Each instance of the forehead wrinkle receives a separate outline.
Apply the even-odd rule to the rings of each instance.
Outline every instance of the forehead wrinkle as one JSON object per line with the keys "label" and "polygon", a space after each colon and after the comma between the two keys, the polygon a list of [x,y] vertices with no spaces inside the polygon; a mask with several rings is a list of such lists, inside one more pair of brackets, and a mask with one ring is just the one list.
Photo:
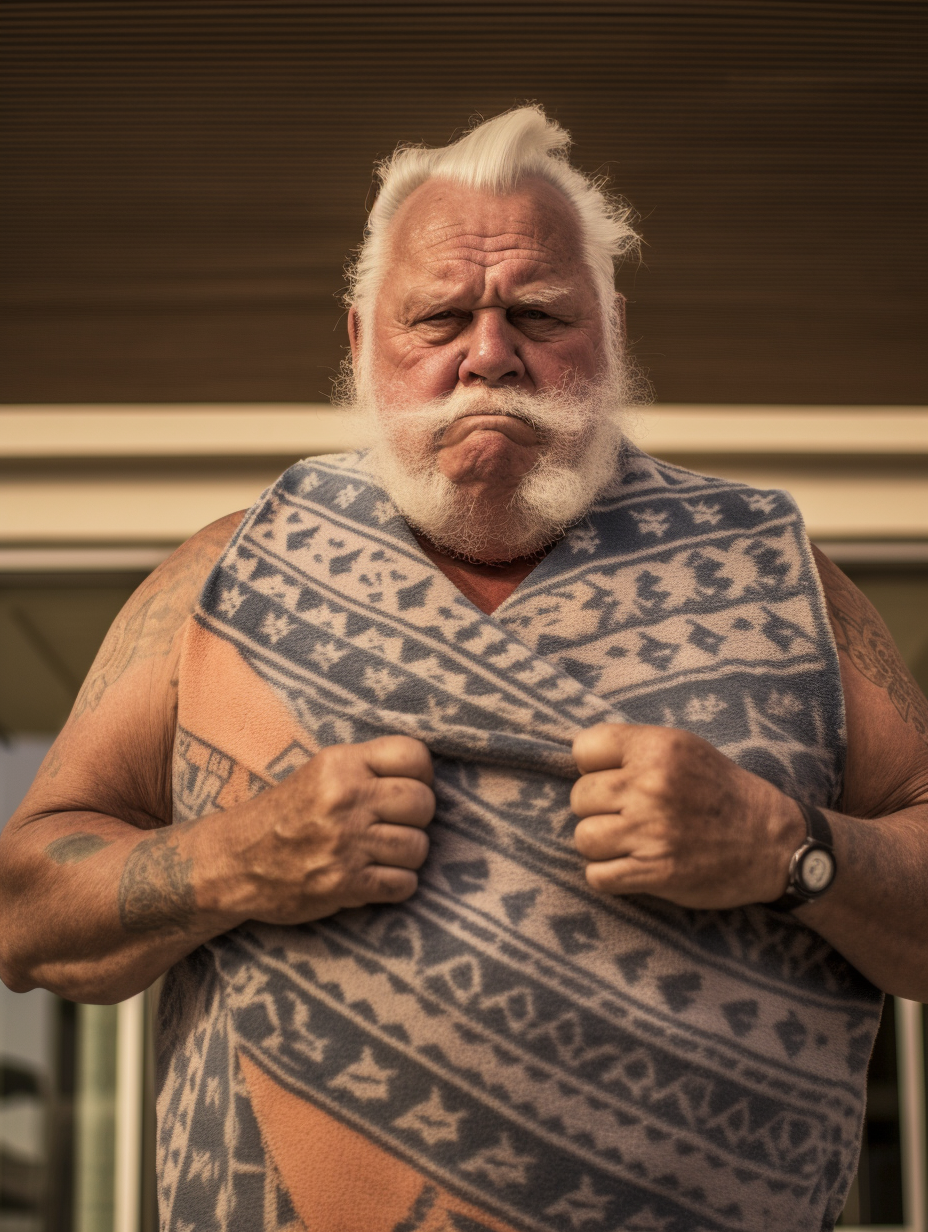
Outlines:
{"label": "forehead wrinkle", "polygon": [[432,300],[447,300],[472,290],[474,277],[492,278],[494,283],[500,278],[510,287],[510,294],[516,293],[519,300],[541,296],[547,301],[573,297],[577,290],[563,283],[564,272],[549,254],[520,250],[489,254],[482,252],[432,253],[427,258],[421,253],[413,263],[425,277],[417,285],[418,293]]}
{"label": "forehead wrinkle", "polygon": [[[582,248],[575,218],[559,208],[547,215],[531,201],[527,210],[495,212],[486,214],[481,196],[477,193],[476,209],[468,213],[455,193],[454,199],[443,198],[411,213],[408,201],[391,234],[391,252],[398,283],[407,282],[405,292],[397,285],[404,314],[442,308],[462,298],[479,304],[489,294],[494,300],[500,296],[509,304],[575,301],[580,289],[572,283],[582,259]],[[468,205],[472,194],[464,193]]]}
{"label": "forehead wrinkle", "polygon": [[429,271],[433,276],[442,279],[453,278],[457,269],[461,277],[466,277],[459,267],[466,266],[488,269],[508,263],[520,266],[533,265],[541,269],[554,270],[558,264],[558,254],[552,247],[543,244],[531,247],[514,246],[489,250],[477,244],[458,243],[458,237],[450,241],[436,241],[409,255],[413,261]]}
{"label": "forehead wrinkle", "polygon": [[514,231],[485,234],[454,227],[442,229],[450,233],[427,240],[421,245],[420,251],[426,253],[442,248],[449,249],[449,257],[463,259],[483,259],[485,263],[493,258],[504,259],[508,256],[525,260],[546,260],[556,253],[554,246],[541,240],[533,233]]}
{"label": "forehead wrinkle", "polygon": [[436,255],[430,260],[423,260],[422,265],[435,272],[436,277],[452,277],[454,267],[464,264],[490,269],[508,263],[554,268],[554,264],[546,254],[526,252],[522,250],[509,250],[493,253],[487,253],[477,250],[466,250],[458,252]]}
{"label": "forehead wrinkle", "polygon": [[456,222],[442,224],[436,222],[424,228],[425,232],[430,232],[438,237],[432,242],[439,243],[452,238],[477,240],[490,243],[512,239],[518,240],[527,240],[531,243],[540,243],[547,247],[543,240],[539,239],[538,232],[539,228],[528,222],[521,225],[517,224],[502,230],[485,230],[473,229],[472,224]]}

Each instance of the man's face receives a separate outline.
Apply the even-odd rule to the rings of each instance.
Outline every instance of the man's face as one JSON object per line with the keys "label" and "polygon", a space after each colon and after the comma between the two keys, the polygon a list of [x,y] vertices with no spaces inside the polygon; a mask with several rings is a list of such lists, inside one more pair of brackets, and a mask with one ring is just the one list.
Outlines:
{"label": "man's face", "polygon": [[[571,206],[558,191],[540,179],[529,180],[508,196],[497,196],[433,178],[409,196],[392,222],[387,272],[360,344],[379,404],[387,414],[391,405],[408,407],[460,391],[507,389],[531,395],[561,387],[570,379],[593,380],[603,365],[603,321],[591,274],[584,263],[578,224]],[[481,414],[477,407],[445,430],[437,443],[439,468],[453,483],[473,487],[478,498],[486,484],[501,493],[511,490],[535,463],[540,443],[538,433],[522,418],[499,413]]]}
{"label": "man's face", "polygon": [[410,523],[442,548],[481,561],[503,560],[542,549],[584,514],[613,475],[621,443],[624,369],[606,326],[591,273],[584,262],[578,222],[569,203],[551,186],[535,178],[507,196],[495,196],[436,179],[425,183],[404,202],[391,224],[385,278],[359,333],[355,311],[350,318],[356,389],[355,409],[380,482]]}

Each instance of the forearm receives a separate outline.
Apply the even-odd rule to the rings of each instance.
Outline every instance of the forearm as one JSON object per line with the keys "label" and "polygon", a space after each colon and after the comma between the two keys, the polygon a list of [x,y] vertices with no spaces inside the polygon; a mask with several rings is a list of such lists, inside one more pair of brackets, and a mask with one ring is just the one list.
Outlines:
{"label": "forearm", "polygon": [[137,993],[199,945],[245,919],[216,892],[224,873],[221,843],[216,842],[221,813],[197,822],[147,831],[97,812],[68,812],[33,818],[3,836],[0,846],[0,977],[16,992],[42,986],[71,1000],[109,1004]]}
{"label": "forearm", "polygon": [[928,1003],[928,805],[917,805],[878,819],[860,819],[825,810],[833,831],[838,873],[832,888],[818,902],[796,909],[796,918],[818,932],[863,974],[886,993]]}

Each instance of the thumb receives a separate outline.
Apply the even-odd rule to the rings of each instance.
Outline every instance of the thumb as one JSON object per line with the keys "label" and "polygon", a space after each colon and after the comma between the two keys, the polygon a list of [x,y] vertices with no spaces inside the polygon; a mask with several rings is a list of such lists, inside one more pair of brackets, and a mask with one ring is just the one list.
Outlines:
{"label": "thumb", "polygon": [[602,723],[580,732],[573,741],[573,755],[581,775],[601,770],[622,768],[639,736],[640,728],[633,724]]}

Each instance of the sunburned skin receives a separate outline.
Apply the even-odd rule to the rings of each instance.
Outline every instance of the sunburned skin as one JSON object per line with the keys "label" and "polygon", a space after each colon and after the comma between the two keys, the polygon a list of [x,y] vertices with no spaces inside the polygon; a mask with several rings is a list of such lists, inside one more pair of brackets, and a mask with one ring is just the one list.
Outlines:
{"label": "sunburned skin", "polygon": [[[384,400],[423,400],[477,385],[533,392],[553,387],[568,374],[590,380],[600,373],[604,331],[592,279],[584,262],[575,215],[566,200],[548,184],[534,179],[504,198],[434,180],[424,184],[404,202],[390,226],[394,265],[372,312],[372,375]],[[540,439],[528,423],[510,416],[472,415],[456,422],[439,443],[439,467],[446,476],[475,498],[503,504],[537,460]],[[349,322],[356,359],[365,341],[355,313]]]}
{"label": "sunburned skin", "polygon": [[196,899],[193,881],[193,861],[182,857],[176,843],[171,841],[170,832],[165,830],[138,844],[127,858],[118,893],[120,921],[127,932],[149,932],[153,930],[172,929],[183,932],[194,917],[196,910]]}
{"label": "sunburned skin", "polygon": [[876,609],[842,571],[813,545],[813,550],[823,585],[829,616],[839,654],[846,705],[849,750],[842,807],[862,818],[875,818],[899,811],[913,798],[928,799],[928,702],[910,673]]}
{"label": "sunburned skin", "polygon": [[[168,768],[174,736],[178,637],[208,573],[240,519],[234,515],[190,540],[162,569],[159,586],[145,585],[126,606],[87,681],[97,709],[80,704],[53,748],[25,804],[0,837],[0,884],[6,903],[1,957],[4,981],[21,991],[40,984],[79,1000],[115,1001],[137,991],[202,942],[255,913],[250,906],[220,905],[218,888],[232,872],[228,859],[229,825],[215,833],[211,816],[172,827]],[[839,649],[849,728],[848,770],[841,814],[830,813],[843,877],[825,899],[798,912],[879,986],[919,1000],[928,996],[928,961],[921,956],[926,923],[921,882],[905,877],[905,870],[928,860],[928,751],[924,742],[925,706],[896,652],[874,655],[873,645],[892,646],[880,617],[832,563],[817,555]],[[298,773],[235,811],[244,816],[299,788]],[[597,763],[598,729],[590,729],[582,756]],[[140,641],[140,620],[146,628],[157,610],[159,617]],[[86,923],[83,932],[74,929],[75,909]],[[23,958],[10,962],[11,938]],[[585,790],[596,789],[593,773]],[[424,847],[410,861],[424,857]]]}
{"label": "sunburned skin", "polygon": [[928,745],[928,702],[906,668],[897,649],[872,605],[824,555],[817,552],[820,568],[829,575],[828,607],[838,647],[858,671],[877,687],[884,690],[902,720]]}
{"label": "sunburned skin", "polygon": [[[402,902],[415,893],[435,806],[429,750],[405,735],[327,747],[281,781],[225,811],[172,825],[171,777],[181,650],[198,594],[242,517],[231,515],[191,538],[138,589],[112,627],[68,721],[21,807],[0,835],[0,977],[19,992],[41,985],[77,1001],[116,1002],[142,989],[199,945],[249,919],[296,925],[364,904]],[[568,376],[595,377],[604,343],[598,311],[571,209],[545,186],[532,183],[505,198],[490,198],[430,182],[407,200],[396,221],[392,265],[371,320],[351,325],[354,348],[370,346],[378,380],[398,398],[428,400],[463,385],[545,390]],[[928,711],[875,611],[836,567],[820,556],[818,563],[837,644],[847,714],[848,756],[841,810],[829,810],[839,874],[827,895],[795,913],[884,991],[928,1001]],[[689,732],[659,727],[601,725],[576,735],[575,841],[592,887],[604,894],[651,893],[681,905],[707,909],[774,900],[784,891],[790,857],[806,834],[797,804]],[[531,429],[519,421],[474,416],[442,441],[441,463],[474,498],[499,503],[538,449]],[[619,797],[633,786],[637,802],[636,833],[624,828]],[[639,839],[661,859],[630,858]]]}
{"label": "sunburned skin", "polygon": [[107,841],[98,835],[87,833],[76,833],[55,840],[46,847],[45,851],[49,858],[59,864],[78,863],[88,858],[109,845]]}

